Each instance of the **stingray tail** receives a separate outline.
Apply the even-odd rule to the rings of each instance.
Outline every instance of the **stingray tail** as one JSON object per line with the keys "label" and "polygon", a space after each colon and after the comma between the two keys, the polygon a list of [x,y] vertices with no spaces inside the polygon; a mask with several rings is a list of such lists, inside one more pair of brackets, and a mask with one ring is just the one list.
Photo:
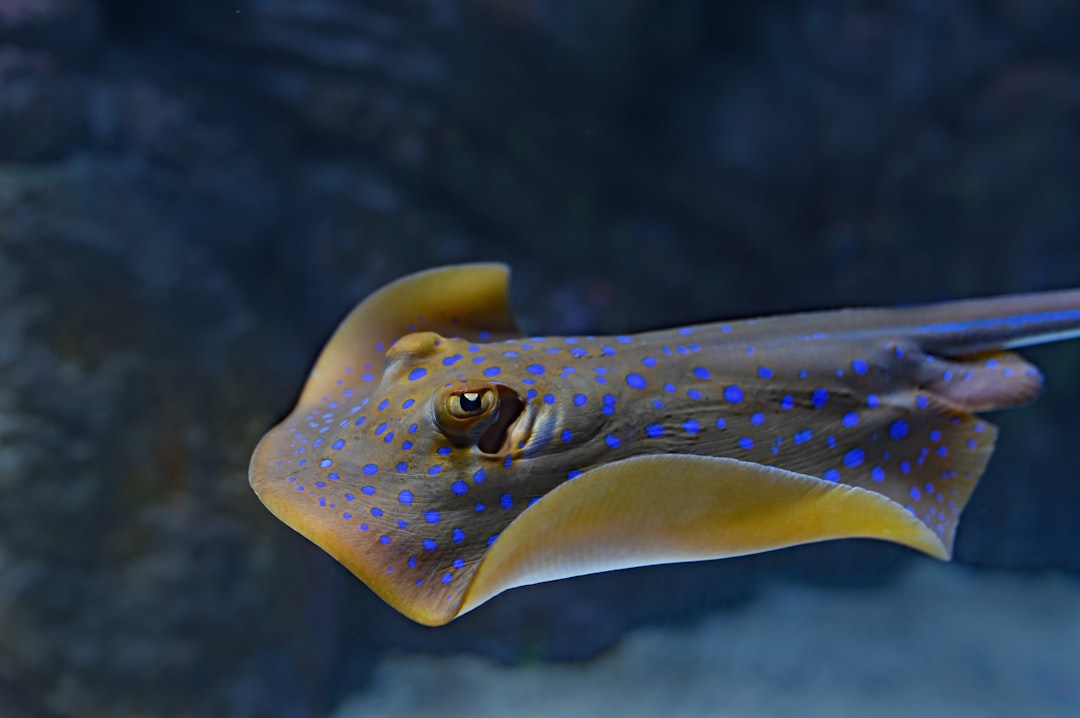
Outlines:
{"label": "stingray tail", "polygon": [[1080,337],[1080,290],[1061,291],[952,302],[899,311],[909,313],[914,323],[909,332],[926,352],[942,356],[960,357],[1076,338]]}

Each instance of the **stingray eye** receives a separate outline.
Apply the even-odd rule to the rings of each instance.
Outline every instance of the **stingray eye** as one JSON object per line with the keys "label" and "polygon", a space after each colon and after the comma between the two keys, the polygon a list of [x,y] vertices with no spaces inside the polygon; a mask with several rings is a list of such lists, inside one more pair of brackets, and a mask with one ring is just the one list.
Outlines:
{"label": "stingray eye", "polygon": [[460,447],[474,445],[483,453],[495,453],[505,448],[510,427],[522,413],[525,403],[509,386],[477,382],[463,382],[458,385],[444,388],[442,394],[433,402],[433,417],[435,425],[453,445]]}
{"label": "stingray eye", "polygon": [[481,416],[491,411],[495,404],[495,393],[490,389],[482,389],[477,391],[469,391],[461,393],[455,393],[448,396],[447,401],[447,410],[452,417],[459,419],[468,419]]}
{"label": "stingray eye", "polygon": [[494,386],[483,384],[472,384],[449,389],[434,405],[434,418],[437,425],[451,442],[458,446],[476,444],[487,427],[498,418],[500,403]]}

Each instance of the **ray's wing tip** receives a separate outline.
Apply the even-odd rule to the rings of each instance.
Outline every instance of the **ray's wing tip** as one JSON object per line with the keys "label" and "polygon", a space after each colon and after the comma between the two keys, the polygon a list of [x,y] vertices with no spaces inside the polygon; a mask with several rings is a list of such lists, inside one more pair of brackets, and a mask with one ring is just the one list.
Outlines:
{"label": "ray's wing tip", "polygon": [[927,530],[929,534],[928,539],[918,545],[906,542],[901,542],[906,546],[925,554],[933,558],[943,561],[951,561],[953,550],[953,536],[943,537],[928,529]]}
{"label": "ray's wing tip", "polygon": [[495,261],[479,261],[445,265],[423,269],[397,279],[382,287],[378,292],[392,289],[399,285],[406,285],[446,276],[457,275],[466,272],[477,272],[487,274],[494,280],[501,280],[504,285],[508,284],[512,269],[507,263]]}
{"label": "ray's wing tip", "polygon": [[863,493],[871,496],[883,506],[888,506],[891,517],[879,523],[875,530],[852,536],[888,542],[901,545],[939,560],[947,561],[951,560],[956,523],[944,534],[939,534],[902,504],[886,495],[861,486],[848,485],[843,487],[853,493]]}

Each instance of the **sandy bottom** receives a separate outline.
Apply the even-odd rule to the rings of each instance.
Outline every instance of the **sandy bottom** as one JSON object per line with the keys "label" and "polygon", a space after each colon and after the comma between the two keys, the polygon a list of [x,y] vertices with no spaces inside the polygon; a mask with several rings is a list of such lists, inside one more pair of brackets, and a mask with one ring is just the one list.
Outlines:
{"label": "sandy bottom", "polygon": [[1003,716],[1080,716],[1080,581],[1070,577],[997,575],[929,561],[918,565],[892,586],[876,590],[837,592],[778,584],[744,610],[725,612],[679,630],[644,629],[630,634],[613,650],[586,664],[535,664],[510,669],[470,656],[436,658],[414,655],[389,658],[378,667],[371,689],[350,699],[334,714],[336,718],[376,718],[381,716],[502,718],[506,716],[802,716]]}

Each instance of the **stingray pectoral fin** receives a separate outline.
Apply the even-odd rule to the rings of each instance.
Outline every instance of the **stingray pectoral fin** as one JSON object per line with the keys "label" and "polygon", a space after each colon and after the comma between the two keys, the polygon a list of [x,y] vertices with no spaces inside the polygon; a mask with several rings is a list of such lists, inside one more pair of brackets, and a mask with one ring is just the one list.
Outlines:
{"label": "stingray pectoral fin", "polygon": [[343,320],[315,364],[300,399],[301,405],[317,402],[327,393],[340,390],[339,381],[361,381],[365,364],[381,373],[386,349],[399,338],[408,333],[430,331],[444,336],[489,341],[521,336],[509,304],[508,289],[509,267],[498,263],[478,263],[449,266],[412,274],[383,287],[365,299]]}
{"label": "stingray pectoral fin", "polygon": [[949,553],[938,537],[901,505],[875,492],[735,459],[685,455],[638,456],[598,467],[556,488],[522,514],[502,532],[480,564],[462,602],[461,614],[509,588],[603,571],[655,564],[730,557],[831,539],[863,537],[881,539],[903,544],[945,560]]}

